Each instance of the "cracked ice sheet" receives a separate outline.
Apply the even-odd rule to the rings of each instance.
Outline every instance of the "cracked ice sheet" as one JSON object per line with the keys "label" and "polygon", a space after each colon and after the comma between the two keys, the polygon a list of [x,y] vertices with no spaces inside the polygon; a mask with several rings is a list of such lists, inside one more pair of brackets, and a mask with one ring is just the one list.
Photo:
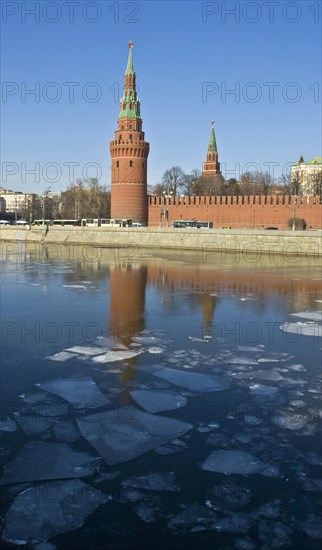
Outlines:
{"label": "cracked ice sheet", "polygon": [[180,491],[180,488],[176,481],[175,474],[172,472],[164,472],[160,473],[153,473],[141,476],[135,476],[121,482],[122,487],[128,487],[152,491]]}
{"label": "cracked ice sheet", "polygon": [[62,362],[66,361],[75,357],[79,354],[75,353],[70,353],[66,351],[62,351],[50,356],[48,356],[47,359],[55,361]]}
{"label": "cracked ice sheet", "polygon": [[277,382],[284,380],[284,377],[280,375],[278,371],[274,369],[270,369],[272,370],[263,371],[265,370],[250,371],[245,373],[238,373],[235,377],[240,379],[259,380],[266,380],[270,381]]}
{"label": "cracked ice sheet", "polygon": [[225,390],[229,388],[230,382],[226,378],[206,375],[201,373],[197,373],[177,370],[169,368],[165,368],[153,373],[156,376],[177,386],[196,392],[208,392]]}
{"label": "cracked ice sheet", "polygon": [[300,335],[307,336],[322,337],[322,325],[314,322],[309,322],[305,323],[299,322],[295,322],[293,323],[285,323],[279,327],[283,332],[294,333]]}
{"label": "cracked ice sheet", "polygon": [[26,434],[31,436],[40,434],[45,431],[53,425],[56,421],[56,417],[52,417],[51,420],[40,416],[28,414],[25,414],[15,419],[21,428]]}
{"label": "cracked ice sheet", "polygon": [[138,405],[147,411],[151,413],[173,410],[186,406],[187,402],[187,398],[181,395],[163,391],[136,390],[131,392],[130,393],[131,397],[135,400]]}
{"label": "cracked ice sheet", "polygon": [[112,465],[131,460],[176,438],[182,435],[192,429],[192,425],[172,418],[160,417],[132,408],[125,407],[111,411],[104,412],[97,417],[97,415],[89,415],[76,420],[82,434],[87,440],[103,457],[108,464]]}
{"label": "cracked ice sheet", "polygon": [[79,409],[90,408],[90,409],[102,407],[108,405],[109,402],[99,389],[92,378],[88,377],[81,378],[57,379],[36,385],[37,387],[56,395],[71,403],[74,408]]}
{"label": "cracked ice sheet", "polygon": [[82,526],[89,515],[93,513],[98,506],[105,503],[111,499],[100,491],[87,485],[79,480],[51,482],[30,488],[16,496],[6,515],[6,522],[2,538],[7,542],[19,545],[26,544],[30,542],[41,542],[68,531],[74,530]]}
{"label": "cracked ice sheet", "polygon": [[106,351],[108,352],[103,355],[97,355],[96,357],[92,357],[92,361],[96,363],[107,363],[126,360],[132,358],[141,354],[142,352],[141,350],[137,351],[126,350],[122,351],[114,351],[110,350],[112,351]]}
{"label": "cracked ice sheet", "polygon": [[102,354],[103,352],[107,352],[106,348],[99,347],[85,346],[74,346],[70,348],[68,348],[64,351],[66,352],[74,354],[78,354],[90,356],[93,356]]}
{"label": "cracked ice sheet", "polygon": [[290,315],[303,318],[303,319],[307,319],[313,321],[318,321],[322,322],[322,311],[305,311],[307,312],[302,312],[294,313],[290,314]]}
{"label": "cracked ice sheet", "polygon": [[53,443],[38,441],[30,441],[20,449],[11,462],[5,465],[4,470],[4,474],[0,482],[3,485],[25,482],[83,477],[92,475],[99,457],[91,455],[86,452],[74,452],[68,444],[64,443]]}
{"label": "cracked ice sheet", "polygon": [[17,425],[15,421],[10,419],[6,419],[8,420],[1,420],[0,423],[0,432],[9,432],[7,433],[13,432],[17,430]]}
{"label": "cracked ice sheet", "polygon": [[242,475],[255,474],[271,477],[279,477],[279,468],[278,466],[261,462],[258,458],[244,451],[238,450],[224,450],[220,449],[211,453],[202,464],[201,467],[203,470],[221,473],[230,475],[231,474],[238,474]]}

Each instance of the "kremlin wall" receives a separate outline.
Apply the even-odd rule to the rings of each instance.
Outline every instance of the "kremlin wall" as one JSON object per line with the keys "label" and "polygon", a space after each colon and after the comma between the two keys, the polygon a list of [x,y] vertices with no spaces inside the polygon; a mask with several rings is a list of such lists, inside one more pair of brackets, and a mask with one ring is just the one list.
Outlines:
{"label": "kremlin wall", "polygon": [[224,226],[229,226],[233,229],[243,228],[254,229],[261,229],[274,226],[280,229],[289,229],[287,221],[294,216],[305,219],[307,223],[307,229],[322,229],[322,206],[320,202],[320,197],[307,196],[297,196],[295,209],[294,207],[294,197],[274,195],[262,196],[255,196],[210,196],[174,197],[168,198],[152,196],[148,196],[148,225],[156,227],[165,224],[161,211],[167,208],[169,216],[169,222],[180,220],[194,220],[212,222],[215,229]]}

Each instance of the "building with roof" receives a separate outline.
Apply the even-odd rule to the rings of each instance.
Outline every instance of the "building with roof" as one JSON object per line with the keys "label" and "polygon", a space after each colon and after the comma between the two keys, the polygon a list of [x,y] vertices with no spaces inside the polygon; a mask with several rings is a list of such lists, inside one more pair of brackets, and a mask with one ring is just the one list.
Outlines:
{"label": "building with roof", "polygon": [[291,169],[291,177],[293,182],[299,181],[302,189],[302,193],[306,195],[321,195],[322,179],[322,157],[316,157],[309,161],[304,161],[303,155],[299,160]]}

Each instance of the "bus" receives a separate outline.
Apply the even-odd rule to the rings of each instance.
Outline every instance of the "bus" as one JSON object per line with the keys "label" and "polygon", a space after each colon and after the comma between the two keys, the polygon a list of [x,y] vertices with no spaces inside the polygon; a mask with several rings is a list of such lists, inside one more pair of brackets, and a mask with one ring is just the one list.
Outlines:
{"label": "bus", "polygon": [[78,220],[74,219],[62,219],[58,220],[53,220],[52,225],[55,226],[78,226],[82,223]]}
{"label": "bus", "polygon": [[175,228],[202,228],[206,228],[210,229],[214,227],[212,222],[205,221],[189,220],[178,220],[172,222],[172,227]]}
{"label": "bus", "polygon": [[105,219],[100,218],[96,219],[82,219],[81,222],[82,227],[83,226],[96,227],[131,227],[132,225],[132,220],[126,219]]}
{"label": "bus", "polygon": [[44,225],[48,226],[52,225],[52,220],[47,219],[43,220],[42,219],[38,220],[34,220],[33,225],[39,226]]}

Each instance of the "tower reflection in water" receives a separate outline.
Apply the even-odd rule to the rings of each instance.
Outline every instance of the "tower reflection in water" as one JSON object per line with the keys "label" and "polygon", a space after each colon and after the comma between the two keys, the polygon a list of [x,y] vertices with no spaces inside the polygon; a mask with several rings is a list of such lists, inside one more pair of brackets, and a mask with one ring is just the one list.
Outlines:
{"label": "tower reflection in water", "polygon": [[[145,329],[145,294],[147,279],[147,266],[138,264],[125,264],[123,263],[114,265],[110,267],[110,311],[109,334],[113,337],[115,341],[127,347],[135,345],[133,338]],[[132,367],[136,364],[136,358],[127,361],[129,366],[121,373],[121,381],[127,381],[135,375]]]}

